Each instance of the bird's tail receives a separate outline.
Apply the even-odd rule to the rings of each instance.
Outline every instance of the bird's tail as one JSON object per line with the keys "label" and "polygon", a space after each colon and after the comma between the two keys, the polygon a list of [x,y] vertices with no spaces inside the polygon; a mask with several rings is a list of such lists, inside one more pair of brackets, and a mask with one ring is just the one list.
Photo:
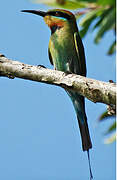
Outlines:
{"label": "bird's tail", "polygon": [[80,130],[81,137],[82,143],[82,147],[83,151],[86,151],[90,149],[91,147],[92,149],[92,145],[89,132],[87,121],[87,120],[86,116],[84,122],[80,120],[79,115],[78,113],[77,116],[77,117]]}
{"label": "bird's tail", "polygon": [[86,151],[90,149],[91,147],[92,149],[92,145],[90,137],[89,130],[87,122],[87,119],[85,111],[85,106],[84,97],[75,92],[68,92],[67,90],[67,92],[71,99],[73,103],[77,116],[77,118],[80,130],[81,137],[82,143],[82,147],[83,151]]}
{"label": "bird's tail", "polygon": [[78,93],[72,92],[68,92],[67,90],[67,92],[71,99],[73,103],[77,116],[77,118],[79,126],[81,137],[82,143],[82,147],[83,151],[87,151],[89,165],[90,175],[90,180],[94,178],[93,177],[91,169],[90,158],[89,153],[89,149],[92,148],[92,145],[90,137],[89,130],[88,126],[87,119],[85,111],[85,106],[84,97],[79,95]]}

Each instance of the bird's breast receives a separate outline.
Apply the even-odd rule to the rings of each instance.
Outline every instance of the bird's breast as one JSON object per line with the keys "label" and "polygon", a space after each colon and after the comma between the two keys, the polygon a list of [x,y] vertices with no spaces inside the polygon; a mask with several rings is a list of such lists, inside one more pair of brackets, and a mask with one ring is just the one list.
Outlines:
{"label": "bird's breast", "polygon": [[71,70],[70,69],[70,68],[73,69],[74,63],[75,61],[77,66],[77,58],[74,42],[74,36],[72,34],[68,34],[65,32],[60,32],[59,30],[59,33],[55,33],[51,36],[49,44],[49,48],[52,58],[55,69],[66,72],[70,71],[71,72],[73,71]]}

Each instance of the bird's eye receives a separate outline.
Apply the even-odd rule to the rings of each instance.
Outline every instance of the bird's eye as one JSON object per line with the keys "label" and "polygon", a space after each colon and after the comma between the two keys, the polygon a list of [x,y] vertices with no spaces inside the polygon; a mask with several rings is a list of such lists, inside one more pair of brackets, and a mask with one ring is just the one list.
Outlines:
{"label": "bird's eye", "polygon": [[59,13],[57,12],[55,12],[55,16],[59,16]]}

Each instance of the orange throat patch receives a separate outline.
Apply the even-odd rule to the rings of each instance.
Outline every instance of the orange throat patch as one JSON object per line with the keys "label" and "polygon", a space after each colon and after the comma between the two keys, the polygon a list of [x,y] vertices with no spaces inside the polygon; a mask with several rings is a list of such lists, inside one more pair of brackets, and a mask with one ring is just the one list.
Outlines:
{"label": "orange throat patch", "polygon": [[65,22],[66,21],[53,17],[49,16],[45,16],[44,19],[45,23],[51,28],[54,26],[61,27],[63,27]]}

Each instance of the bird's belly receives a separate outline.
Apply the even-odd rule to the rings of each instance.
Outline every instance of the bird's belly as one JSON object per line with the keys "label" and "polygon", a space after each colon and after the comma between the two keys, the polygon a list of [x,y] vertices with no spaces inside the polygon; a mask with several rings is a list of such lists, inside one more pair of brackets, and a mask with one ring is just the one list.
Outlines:
{"label": "bird's belly", "polygon": [[55,49],[54,58],[53,56],[54,61],[54,65],[55,69],[66,72],[67,71],[69,71],[69,65],[70,59],[71,57],[66,53],[68,52],[64,52],[60,50],[59,51]]}
{"label": "bird's belly", "polygon": [[77,67],[77,74],[79,73],[78,71],[78,63],[77,63],[78,61],[76,51],[75,51],[73,46],[68,43],[65,43],[63,46],[58,44],[53,44],[52,42],[51,47],[51,49],[50,49],[53,61],[54,67],[55,69],[66,72],[70,72],[74,73],[74,69],[76,69]]}

